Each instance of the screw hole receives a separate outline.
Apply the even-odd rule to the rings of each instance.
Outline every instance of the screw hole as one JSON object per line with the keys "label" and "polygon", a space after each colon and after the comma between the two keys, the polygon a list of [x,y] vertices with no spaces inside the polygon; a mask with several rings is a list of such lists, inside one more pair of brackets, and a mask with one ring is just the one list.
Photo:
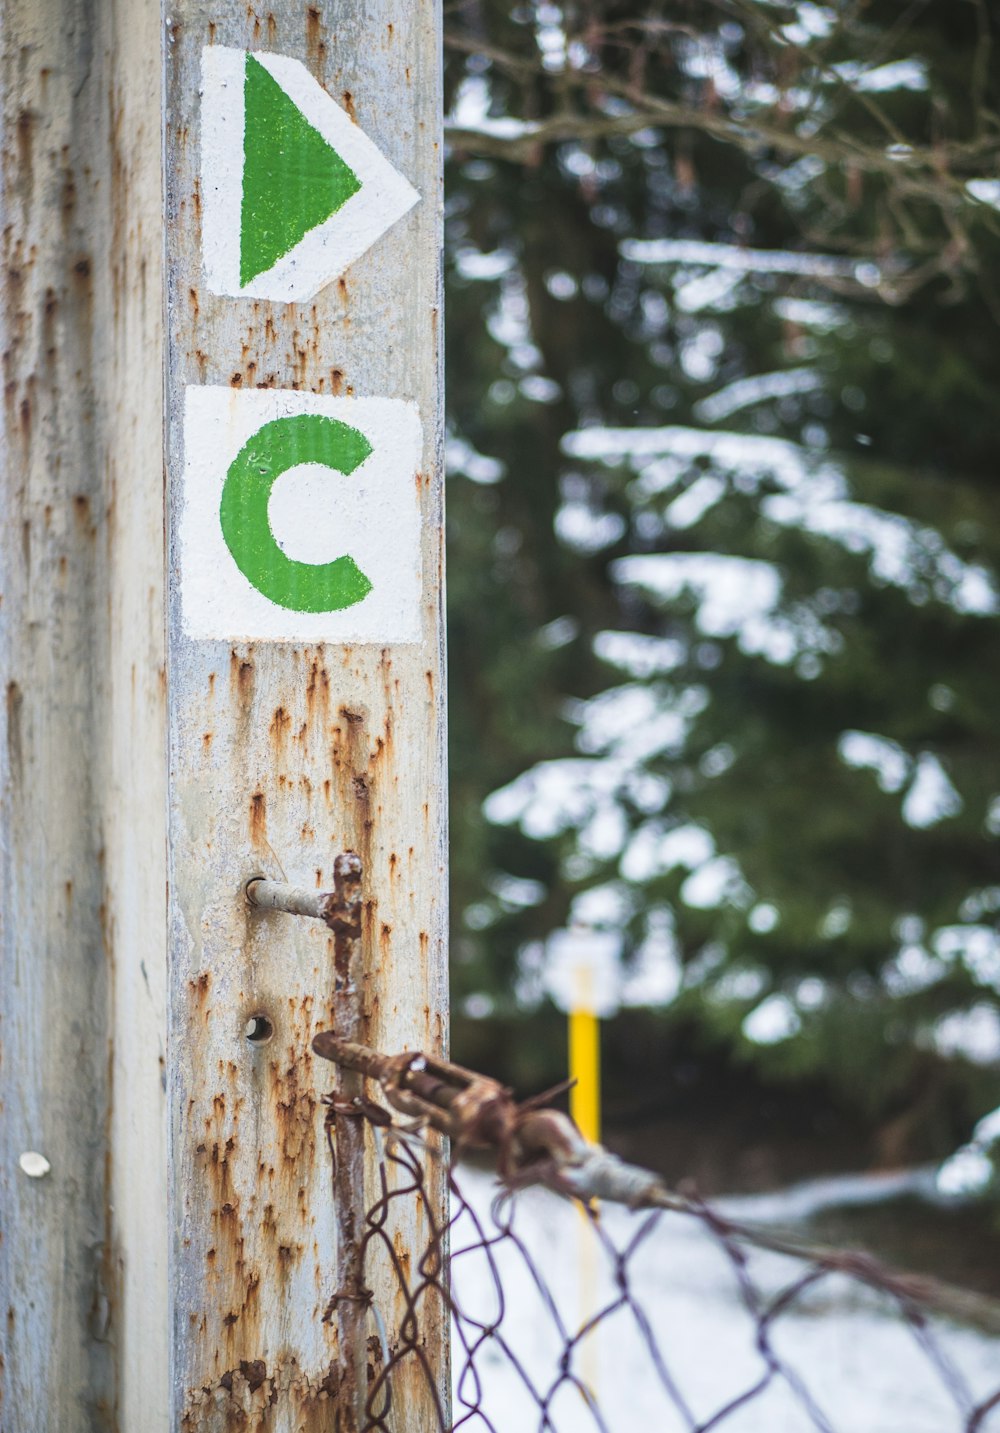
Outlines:
{"label": "screw hole", "polygon": [[272,1023],[265,1015],[254,1015],[247,1020],[244,1031],[245,1037],[250,1044],[255,1045],[264,1044],[272,1038],[274,1031]]}

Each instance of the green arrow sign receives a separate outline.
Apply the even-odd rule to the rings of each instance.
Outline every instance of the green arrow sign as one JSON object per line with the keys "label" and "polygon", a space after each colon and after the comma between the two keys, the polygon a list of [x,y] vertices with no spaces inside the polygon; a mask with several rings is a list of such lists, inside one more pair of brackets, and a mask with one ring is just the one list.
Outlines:
{"label": "green arrow sign", "polygon": [[290,98],[252,54],[246,54],[244,164],[240,246],[240,281],[242,286],[270,268],[314,227],[324,222],[362,187],[358,177],[293,103]]}
{"label": "green arrow sign", "polygon": [[354,121],[297,59],[264,51],[251,52],[212,45],[202,52],[201,165],[203,200],[201,234],[206,284],[213,293],[290,302],[309,300],[357,259],[418,201],[418,194]]}

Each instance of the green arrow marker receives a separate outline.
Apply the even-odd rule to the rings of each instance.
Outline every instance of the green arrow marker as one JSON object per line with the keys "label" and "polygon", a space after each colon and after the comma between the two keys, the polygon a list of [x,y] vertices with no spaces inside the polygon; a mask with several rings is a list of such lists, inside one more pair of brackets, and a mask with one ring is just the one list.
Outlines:
{"label": "green arrow marker", "polygon": [[302,113],[258,60],[246,54],[244,156],[240,246],[240,281],[243,286],[270,268],[301,241],[304,235],[336,213],[361,187],[361,181]]}
{"label": "green arrow marker", "polygon": [[282,417],[264,424],[247,442],[229,467],[222,493],[220,515],[223,537],[238,567],[255,588],[277,605],[299,612],[329,612],[349,608],[364,599],[373,585],[350,556],[341,556],[326,564],[305,563],[288,558],[275,540],[268,519],[268,505],[273,484],[285,472],[299,464],[316,463],[349,476],[372,452],[371,444],[361,431],[337,420],[315,414]]}

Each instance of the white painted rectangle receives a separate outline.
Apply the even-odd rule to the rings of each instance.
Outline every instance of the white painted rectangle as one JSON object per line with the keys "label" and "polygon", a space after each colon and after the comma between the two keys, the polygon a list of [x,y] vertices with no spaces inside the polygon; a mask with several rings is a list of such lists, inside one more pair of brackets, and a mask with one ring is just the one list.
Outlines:
{"label": "white painted rectangle", "polygon": [[[188,386],[185,396],[183,508],[180,523],[181,597],[183,630],[189,638],[387,644],[419,641],[421,621],[421,518],[418,487],[423,441],[417,405],[398,399],[334,397],[286,390],[237,390],[221,386]],[[316,414],[340,421],[364,434],[374,451],[354,472],[345,475],[316,463],[300,464],[274,481],[268,516],[277,548],[299,562],[320,564],[349,554],[372,584],[370,592],[355,605],[338,611],[300,612],[279,605],[259,591],[237,565],[225,541],[220,520],[221,497],[229,468],[246,443],[266,424],[300,414]]]}

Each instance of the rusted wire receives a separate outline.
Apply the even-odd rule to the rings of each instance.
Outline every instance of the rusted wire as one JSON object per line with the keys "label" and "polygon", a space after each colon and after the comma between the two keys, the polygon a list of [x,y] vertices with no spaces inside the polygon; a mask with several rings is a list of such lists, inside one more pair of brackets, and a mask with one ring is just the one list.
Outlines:
{"label": "rusted wire", "polygon": [[[651,1380],[681,1433],[778,1427],[762,1400],[782,1395],[796,1410],[794,1427],[825,1433],[856,1433],[832,1422],[804,1373],[781,1348],[789,1313],[811,1307],[832,1279],[875,1297],[912,1339],[955,1414],[948,1427],[964,1433],[987,1433],[1000,1427],[990,1416],[1000,1410],[1000,1345],[996,1391],[974,1390],[941,1337],[935,1314],[972,1323],[982,1332],[1000,1335],[1000,1303],[929,1279],[900,1274],[865,1253],[814,1245],[797,1233],[732,1220],[693,1195],[670,1190],[655,1176],[587,1142],[564,1113],[519,1102],[499,1082],[419,1053],[384,1055],[327,1031],[313,1040],[315,1053],[338,1064],[344,1079],[377,1081],[389,1109],[358,1088],[328,1097],[329,1108],[356,1129],[367,1124],[376,1146],[379,1193],[364,1215],[358,1262],[359,1316],[370,1299],[359,1274],[374,1259],[389,1271],[394,1307],[403,1311],[390,1332],[380,1332],[381,1355],[369,1368],[362,1433],[405,1427],[392,1412],[393,1384],[402,1364],[416,1365],[431,1394],[441,1433],[466,1427],[501,1432],[484,1400],[486,1370],[501,1360],[519,1393],[537,1410],[537,1429],[606,1432],[632,1426],[627,1387],[595,1393],[586,1376],[586,1346],[597,1329],[625,1319],[644,1354]],[[759,1372],[706,1413],[685,1389],[683,1366],[637,1292],[642,1266],[668,1219],[688,1218],[721,1254],[748,1322]],[[534,1184],[579,1203],[612,1291],[574,1328],[554,1292],[546,1260],[523,1234],[517,1216],[522,1191]],[[468,1198],[453,1160],[469,1150],[491,1151],[501,1190],[488,1215]],[[524,1289],[558,1349],[549,1376],[539,1378],[537,1359],[525,1354]],[[392,1237],[393,1211],[419,1200],[427,1226],[426,1246],[404,1258]],[[441,1397],[441,1372],[431,1361],[425,1329],[451,1321],[454,1411]],[[454,1158],[448,1169],[449,1213],[439,1218],[429,1191],[442,1154],[433,1131],[449,1138]],[[788,1257],[793,1269],[777,1290],[765,1288],[753,1268],[757,1250]],[[458,1272],[476,1259],[494,1306],[487,1312],[467,1305]],[[620,1203],[632,1211],[613,1237],[595,1202]],[[742,1422],[747,1409],[760,1400],[763,1422]],[[522,1292],[515,1298],[506,1287],[513,1270]]]}

